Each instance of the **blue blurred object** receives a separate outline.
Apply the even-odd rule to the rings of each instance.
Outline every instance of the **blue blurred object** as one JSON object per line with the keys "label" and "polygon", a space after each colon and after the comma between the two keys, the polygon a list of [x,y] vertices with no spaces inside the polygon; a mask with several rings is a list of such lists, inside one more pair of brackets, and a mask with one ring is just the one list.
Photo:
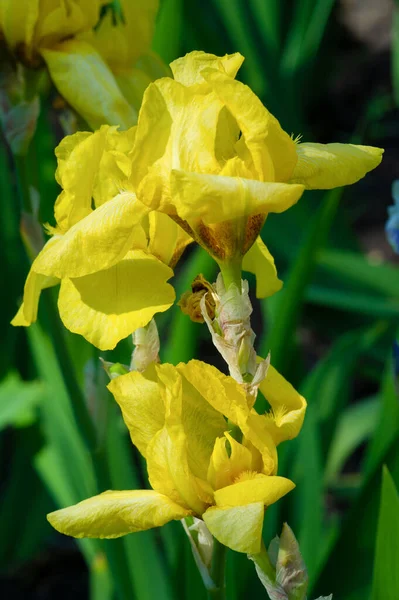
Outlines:
{"label": "blue blurred object", "polygon": [[388,240],[392,247],[395,252],[399,254],[399,180],[395,180],[392,185],[392,196],[394,200],[394,205],[387,208],[389,216],[385,227]]}
{"label": "blue blurred object", "polygon": [[393,366],[395,377],[398,377],[399,373],[399,345],[398,341],[394,341],[392,350],[393,362]]}

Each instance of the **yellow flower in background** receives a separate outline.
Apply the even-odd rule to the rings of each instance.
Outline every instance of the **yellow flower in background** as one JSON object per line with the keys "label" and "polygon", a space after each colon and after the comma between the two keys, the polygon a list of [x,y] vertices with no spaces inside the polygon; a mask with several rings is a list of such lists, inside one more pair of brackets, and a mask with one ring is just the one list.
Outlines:
{"label": "yellow flower in background", "polygon": [[145,89],[154,80],[170,74],[170,70],[155,53],[150,51],[150,47],[154,31],[154,25],[159,5],[159,0],[120,0],[123,16],[115,23],[115,17],[109,10],[96,29],[87,34],[87,39],[102,56],[112,71],[120,89],[129,103],[138,112]]}
{"label": "yellow flower in background", "polygon": [[[158,2],[153,0],[148,3],[138,0],[126,0],[121,3],[123,14],[118,20],[114,19],[112,11],[108,10],[98,29],[94,29],[99,21],[101,7],[109,4],[108,0],[54,0],[50,2],[43,0],[0,0],[0,30],[8,46],[27,67],[39,68],[43,62],[47,65],[52,80],[60,93],[73,108],[85,119],[93,130],[105,123],[127,129],[136,123],[142,94],[148,82],[165,73],[165,68],[157,57],[147,58],[152,37]],[[136,64],[141,55],[145,55],[140,66]]]}
{"label": "yellow flower in background", "polygon": [[131,162],[128,155],[133,143],[135,129],[120,133],[115,127],[104,126],[95,133],[80,132],[65,138],[55,151],[58,159],[57,179],[63,189],[55,204],[56,227],[48,230],[53,234],[33,263],[25,285],[23,303],[12,324],[27,326],[36,320],[41,290],[60,283],[58,306],[61,319],[68,329],[83,336],[100,349],[110,349],[135,330],[146,325],[156,313],[167,310],[175,300],[173,287],[167,281],[173,274],[172,268],[191,239],[168,216],[149,213],[149,209],[137,200],[133,192],[121,192],[131,172]]}
{"label": "yellow flower in background", "polygon": [[[258,415],[252,407],[253,400],[247,396],[242,386],[213,367],[197,360],[176,366],[152,364],[145,373],[132,372],[114,379],[108,386],[119,404],[133,442],[146,459],[151,490],[109,491],[48,515],[49,522],[60,532],[77,537],[92,537],[111,538],[163,525],[169,521],[192,515],[203,519],[212,535],[225,545],[238,552],[255,553],[260,552],[264,510],[294,488],[293,482],[277,475],[277,459],[276,444],[297,434],[301,426],[306,402],[274,369],[265,378],[264,393],[269,397],[273,412],[269,415]],[[233,437],[225,417],[240,424],[242,435]]]}
{"label": "yellow flower in background", "polygon": [[239,259],[253,248],[248,260],[252,271],[268,270],[269,278],[258,290],[258,296],[268,295],[280,287],[272,258],[258,236],[265,219],[269,213],[285,211],[297,202],[305,189],[328,189],[354,183],[379,164],[383,151],[377,148],[347,144],[328,144],[298,143],[291,138],[247,86],[234,79],[244,58],[239,54],[227,55],[221,58],[201,52],[192,52],[170,64],[175,79],[163,78],[149,85],[145,93],[139,119],[133,155],[135,168],[132,172],[132,180],[141,201],[153,209],[170,215],[221,263]]}

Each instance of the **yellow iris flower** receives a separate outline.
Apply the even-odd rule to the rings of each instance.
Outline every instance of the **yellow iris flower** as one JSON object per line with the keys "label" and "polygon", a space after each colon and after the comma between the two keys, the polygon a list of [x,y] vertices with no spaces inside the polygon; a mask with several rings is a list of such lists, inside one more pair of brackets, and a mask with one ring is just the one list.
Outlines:
{"label": "yellow iris flower", "polygon": [[[265,508],[275,502],[294,488],[293,482],[277,475],[277,444],[296,435],[301,427],[307,402],[271,366],[262,384],[262,391],[273,407],[269,415],[259,415],[252,407],[253,401],[236,381],[218,371],[215,367],[193,360],[187,364],[171,365],[151,365],[145,373],[132,372],[114,379],[108,386],[119,404],[133,443],[146,458],[151,490],[109,491],[48,515],[49,522],[60,532],[76,537],[112,538],[162,525],[170,521],[192,515],[203,519],[212,535],[223,544],[238,552],[259,553]],[[226,430],[230,428],[224,417],[241,427],[242,438],[237,440]]]}
{"label": "yellow iris flower", "polygon": [[354,183],[380,163],[383,151],[379,148],[335,143],[331,144],[299,143],[293,140],[247,86],[234,78],[244,59],[239,53],[220,57],[201,52],[193,52],[171,63],[174,79],[162,78],[149,85],[145,93],[140,112],[133,159],[136,166],[132,173],[132,180],[140,200],[151,208],[168,214],[221,263],[239,259],[249,251],[246,268],[250,270],[260,270],[260,263],[268,275],[257,290],[258,296],[264,297],[279,288],[273,260],[258,236],[267,214],[283,212],[297,202],[305,189],[329,189]]}
{"label": "yellow iris flower", "polygon": [[128,155],[133,143],[135,129],[119,133],[115,127],[104,126],[94,133],[80,132],[65,138],[57,148],[58,167],[56,177],[63,189],[55,204],[56,227],[48,230],[53,234],[33,263],[25,285],[23,303],[12,324],[27,326],[36,320],[41,290],[60,283],[58,306],[61,319],[68,329],[83,336],[102,350],[114,348],[118,341],[149,322],[155,313],[167,310],[174,301],[175,295],[172,286],[166,282],[173,274],[172,269],[190,239],[174,222],[165,215],[150,213],[149,209],[137,200],[133,192],[121,192],[131,172],[132,165]]}
{"label": "yellow iris flower", "polygon": [[44,62],[57,89],[72,107],[95,129],[106,123],[126,129],[136,123],[142,94],[148,82],[166,73],[159,59],[152,57],[137,67],[136,63],[141,55],[148,55],[159,0],[151,0],[145,3],[141,0],[125,0],[121,3],[124,14],[123,19],[114,23],[112,14],[109,10],[98,29],[94,29],[99,20],[101,7],[109,0],[0,0],[0,31],[10,49],[28,67],[37,68]]}

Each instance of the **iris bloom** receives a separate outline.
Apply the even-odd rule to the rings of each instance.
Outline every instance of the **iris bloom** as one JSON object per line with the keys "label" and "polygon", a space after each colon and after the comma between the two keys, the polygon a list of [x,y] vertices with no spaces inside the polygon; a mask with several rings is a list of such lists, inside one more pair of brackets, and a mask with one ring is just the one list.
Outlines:
{"label": "iris bloom", "polygon": [[249,249],[251,264],[262,262],[270,283],[257,290],[257,296],[265,297],[279,287],[272,258],[258,236],[267,214],[285,211],[297,202],[305,189],[329,189],[354,183],[380,163],[383,150],[377,148],[336,143],[330,144],[300,143],[290,137],[249,88],[234,78],[244,58],[239,54],[227,55],[221,58],[201,52],[193,52],[171,63],[174,79],[163,78],[149,85],[145,93],[140,113],[133,157],[136,167],[131,174],[139,199],[151,208],[168,214],[177,222],[221,264],[239,260]]}
{"label": "iris bloom", "polygon": [[[294,488],[293,482],[277,475],[277,445],[282,441],[296,436],[302,424],[306,402],[278,372],[271,366],[261,387],[272,408],[270,414],[259,416],[252,407],[253,402],[238,383],[212,366],[195,360],[175,367],[168,364],[150,366],[145,373],[131,372],[116,378],[108,386],[119,404],[133,442],[146,459],[151,490],[109,491],[48,515],[49,522],[60,532],[76,537],[112,538],[158,526],[191,515],[203,519],[212,535],[223,544],[238,552],[257,553],[261,550],[262,527],[265,509]],[[225,417],[236,425],[234,438]]]}
{"label": "iris bloom", "polygon": [[[94,129],[105,123],[120,126],[125,129],[135,124],[145,82],[159,75],[143,63],[138,70],[136,63],[140,56],[148,54],[158,5],[158,0],[151,0],[144,5],[136,0],[122,0],[123,20],[115,23],[109,10],[98,30],[93,30],[99,20],[101,6],[108,4],[108,0],[55,0],[48,2],[41,0],[0,0],[0,30],[8,46],[27,67],[37,68],[44,62],[57,89],[67,101],[87,122]],[[119,83],[126,78],[126,72],[130,73],[129,83],[120,87]],[[117,69],[118,77],[114,76],[113,67]],[[121,62],[125,73],[121,74]],[[124,93],[130,85],[130,93]],[[153,63],[161,63],[152,58]]]}
{"label": "iris bloom", "polygon": [[164,311],[171,306],[175,297],[173,287],[166,282],[173,274],[172,269],[190,239],[168,216],[149,212],[148,208],[138,201],[132,192],[119,192],[130,175],[131,163],[128,155],[133,143],[134,129],[119,133],[115,127],[104,126],[95,133],[80,132],[65,138],[55,151],[58,159],[57,179],[63,189],[55,204],[56,228],[48,228],[52,236],[34,261],[25,285],[23,303],[12,324],[27,326],[36,321],[40,290],[61,283],[58,306],[61,319],[68,329],[83,336],[94,345],[103,350],[113,348],[118,341],[149,322],[155,313]]}

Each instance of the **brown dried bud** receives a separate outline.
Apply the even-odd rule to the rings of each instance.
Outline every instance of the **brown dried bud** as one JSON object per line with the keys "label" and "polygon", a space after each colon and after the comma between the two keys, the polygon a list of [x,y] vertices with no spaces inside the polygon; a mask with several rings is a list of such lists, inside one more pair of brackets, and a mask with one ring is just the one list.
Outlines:
{"label": "brown dried bud", "polygon": [[204,323],[204,319],[202,313],[200,304],[202,298],[206,295],[205,301],[208,313],[213,319],[215,315],[215,302],[212,295],[213,287],[200,273],[193,281],[191,287],[191,292],[187,291],[181,297],[178,304],[184,314],[187,314],[193,322]]}

